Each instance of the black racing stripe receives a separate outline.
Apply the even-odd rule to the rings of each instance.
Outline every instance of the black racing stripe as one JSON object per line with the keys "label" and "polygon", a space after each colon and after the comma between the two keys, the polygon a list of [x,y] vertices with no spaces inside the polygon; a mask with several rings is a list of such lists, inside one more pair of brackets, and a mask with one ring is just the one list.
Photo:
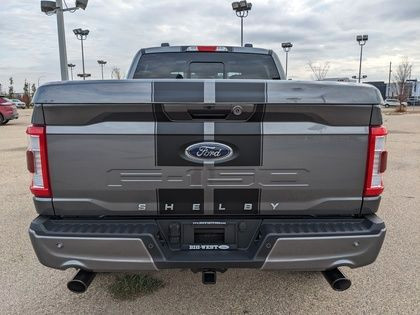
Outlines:
{"label": "black racing stripe", "polygon": [[215,87],[215,98],[216,102],[233,102],[256,103],[265,103],[265,83],[261,83],[239,82],[241,83],[233,82],[216,82]]}
{"label": "black racing stripe", "polygon": [[236,214],[240,215],[253,214],[259,214],[259,201],[260,189],[214,189],[214,214]]}
{"label": "black racing stripe", "polygon": [[159,214],[171,215],[188,214],[204,214],[204,189],[158,189],[159,210]]}
{"label": "black racing stripe", "polygon": [[262,127],[261,122],[252,123],[248,122],[236,123],[230,122],[215,123],[215,134],[214,138],[216,142],[224,143],[232,147],[235,158],[225,162],[217,163],[217,166],[260,166],[262,162]]}
{"label": "black racing stripe", "polygon": [[204,82],[153,82],[153,101],[158,103],[163,102],[171,103],[192,102],[204,102]]}
{"label": "black racing stripe", "polygon": [[157,166],[198,166],[201,164],[184,159],[184,155],[185,149],[191,144],[204,141],[204,127],[203,123],[193,123],[171,122],[156,122],[156,162]]}

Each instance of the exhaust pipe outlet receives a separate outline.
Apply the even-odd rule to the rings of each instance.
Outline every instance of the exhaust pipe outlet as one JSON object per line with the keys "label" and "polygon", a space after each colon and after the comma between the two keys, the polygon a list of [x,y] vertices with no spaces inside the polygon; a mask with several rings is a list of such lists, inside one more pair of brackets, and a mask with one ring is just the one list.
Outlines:
{"label": "exhaust pipe outlet", "polygon": [[212,284],[216,284],[217,277],[216,272],[217,271],[211,270],[207,270],[202,272],[202,283],[206,285]]}
{"label": "exhaust pipe outlet", "polygon": [[67,284],[67,288],[74,293],[84,293],[88,288],[95,277],[96,273],[80,269],[77,273]]}
{"label": "exhaust pipe outlet", "polygon": [[351,284],[351,283],[350,279],[346,278],[346,276],[337,268],[329,270],[327,270],[322,272],[325,278],[333,289],[336,291],[344,291],[350,288]]}

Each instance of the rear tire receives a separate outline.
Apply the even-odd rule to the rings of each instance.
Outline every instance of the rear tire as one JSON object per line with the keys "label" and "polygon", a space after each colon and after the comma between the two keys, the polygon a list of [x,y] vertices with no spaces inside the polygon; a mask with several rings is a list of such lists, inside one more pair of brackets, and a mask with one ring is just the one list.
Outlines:
{"label": "rear tire", "polygon": [[389,108],[389,104],[385,104],[385,108]]}
{"label": "rear tire", "polygon": [[4,125],[8,123],[10,120],[4,120],[2,124]]}
{"label": "rear tire", "polygon": [[5,119],[4,118],[0,113],[0,125],[6,124],[5,123]]}

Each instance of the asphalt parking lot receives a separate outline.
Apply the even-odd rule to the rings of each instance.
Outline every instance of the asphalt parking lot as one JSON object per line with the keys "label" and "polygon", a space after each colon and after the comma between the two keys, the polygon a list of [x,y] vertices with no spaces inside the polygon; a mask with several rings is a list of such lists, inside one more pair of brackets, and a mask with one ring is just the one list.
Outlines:
{"label": "asphalt parking lot", "polygon": [[2,219],[0,225],[0,314],[55,313],[83,314],[110,313],[172,314],[176,313],[201,314],[227,313],[240,314],[278,313],[297,314],[420,314],[420,224],[420,112],[402,115],[384,115],[384,121],[390,132],[387,143],[389,154],[388,168],[385,178],[386,188],[379,213],[387,225],[387,234],[383,248],[376,262],[370,266],[353,270],[346,268],[342,269],[353,282],[352,288],[344,292],[333,292],[320,273],[286,272],[264,272],[256,270],[228,270],[225,274],[219,275],[217,284],[212,286],[201,285],[201,274],[194,274],[189,271],[163,271],[152,274],[165,282],[165,286],[156,293],[130,301],[121,301],[113,299],[107,289],[116,276],[111,274],[99,274],[87,292],[80,296],[67,291],[66,282],[74,274],[74,270],[60,271],[50,269],[39,264],[31,246],[27,233],[27,229],[31,221],[36,215],[28,189],[29,181],[25,160],[26,140],[25,130],[30,120],[31,110],[20,110],[21,119],[0,127],[0,213]]}

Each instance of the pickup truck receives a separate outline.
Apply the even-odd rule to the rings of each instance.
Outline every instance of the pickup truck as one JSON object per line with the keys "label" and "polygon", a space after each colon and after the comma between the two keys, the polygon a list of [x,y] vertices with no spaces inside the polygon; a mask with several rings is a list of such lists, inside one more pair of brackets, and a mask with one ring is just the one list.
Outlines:
{"label": "pickup truck", "polygon": [[126,80],[53,82],[41,86],[36,92],[31,126],[27,130],[30,140],[27,156],[29,170],[33,175],[31,189],[36,210],[39,215],[30,225],[29,235],[38,260],[46,266],[57,269],[77,268],[78,272],[67,286],[74,292],[85,292],[97,272],[135,272],[179,268],[201,272],[203,284],[216,283],[216,273],[232,268],[255,268],[265,270],[321,271],[332,287],[340,291],[350,288],[351,282],[337,269],[342,266],[357,268],[374,262],[380,251],[386,232],[384,222],[376,216],[383,189],[382,177],[386,167],[387,153],[384,148],[387,131],[383,126],[380,105],[384,102],[377,88],[365,84],[286,80],[279,60],[274,51],[250,47],[200,46],[165,46],[143,49],[134,58]]}

